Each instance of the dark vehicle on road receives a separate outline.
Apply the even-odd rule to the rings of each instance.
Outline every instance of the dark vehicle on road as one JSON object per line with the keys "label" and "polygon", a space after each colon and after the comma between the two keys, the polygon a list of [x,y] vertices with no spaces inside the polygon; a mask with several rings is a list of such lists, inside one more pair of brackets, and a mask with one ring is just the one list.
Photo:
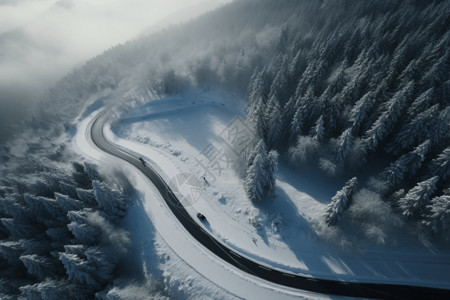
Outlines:
{"label": "dark vehicle on road", "polygon": [[206,219],[206,218],[203,214],[199,213],[197,213],[197,216],[201,221],[205,221]]}
{"label": "dark vehicle on road", "polygon": [[145,166],[146,164],[144,160],[140,157],[139,158],[140,162]]}

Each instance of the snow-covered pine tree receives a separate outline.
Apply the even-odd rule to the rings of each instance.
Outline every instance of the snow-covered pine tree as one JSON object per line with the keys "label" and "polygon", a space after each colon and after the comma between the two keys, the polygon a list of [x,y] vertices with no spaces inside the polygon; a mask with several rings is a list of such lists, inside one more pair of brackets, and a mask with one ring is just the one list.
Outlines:
{"label": "snow-covered pine tree", "polygon": [[105,283],[111,281],[113,277],[113,272],[117,263],[118,259],[117,255],[111,249],[104,247],[95,246],[93,247],[89,247],[84,253],[89,264],[95,268],[95,273],[93,274],[97,281],[101,283]]}
{"label": "snow-covered pine tree", "polygon": [[48,257],[43,256],[34,254],[30,255],[24,255],[20,256],[20,259],[25,266],[29,274],[37,277],[41,281],[47,278],[55,278],[61,275],[61,271],[55,263],[51,261],[52,259]]}
{"label": "snow-covered pine tree", "polygon": [[283,101],[284,104],[285,102],[286,92],[288,83],[287,76],[286,72],[288,71],[287,59],[283,57],[283,61],[270,87],[270,91],[268,96],[269,102],[272,97],[275,97],[279,101]]}
{"label": "snow-covered pine tree", "polygon": [[70,254],[63,252],[59,252],[60,256],[59,258],[63,264],[67,275],[70,281],[74,281],[80,284],[88,286],[90,288],[98,289],[100,286],[99,282],[95,279],[94,275],[96,271],[94,266],[93,266],[86,260],[74,254]]}
{"label": "snow-covered pine tree", "polygon": [[87,190],[79,188],[76,189],[77,194],[77,198],[81,200],[84,204],[85,206],[90,207],[96,206],[97,204],[93,190]]}
{"label": "snow-covered pine tree", "polygon": [[94,192],[98,205],[99,209],[110,215],[111,217],[116,216],[120,217],[125,215],[128,208],[131,204],[131,200],[119,191],[115,189],[110,190],[103,184],[97,181],[93,181],[93,188]]}
{"label": "snow-covered pine tree", "polygon": [[266,133],[265,115],[266,105],[263,99],[260,99],[256,104],[248,109],[248,121],[251,128],[256,135],[260,138],[265,139]]}
{"label": "snow-covered pine tree", "polygon": [[307,61],[305,52],[303,49],[299,49],[297,53],[291,62],[288,69],[290,77],[295,78],[300,78],[301,73],[302,74],[306,67],[306,61]]}
{"label": "snow-covered pine tree", "polygon": [[43,197],[33,197],[29,195],[24,195],[24,199],[27,204],[29,209],[39,218],[50,218],[56,221],[61,221],[65,219],[65,214],[59,206],[57,201],[54,199]]}
{"label": "snow-covered pine tree", "polygon": [[274,194],[275,186],[275,174],[277,170],[278,166],[278,154],[276,150],[271,150],[268,154],[266,165],[266,170],[265,189],[265,195],[267,196],[271,196]]}
{"label": "snow-covered pine tree", "polygon": [[404,218],[408,220],[418,217],[422,212],[425,207],[428,203],[430,198],[436,189],[436,185],[439,179],[438,175],[419,183],[413,188],[407,192],[405,196],[399,200],[397,204],[400,211]]}
{"label": "snow-covered pine tree", "polygon": [[355,136],[359,134],[361,128],[364,128],[365,124],[370,112],[375,104],[372,91],[369,91],[360,99],[356,102],[351,111],[349,120],[352,124],[352,132]]}
{"label": "snow-covered pine tree", "polygon": [[431,106],[432,106],[434,99],[435,90],[434,88],[430,88],[422,93],[416,98],[408,109],[407,114],[408,114],[408,118],[412,120],[414,118],[420,113],[426,110]]}
{"label": "snow-covered pine tree", "polygon": [[77,187],[73,185],[68,183],[62,182],[61,183],[60,181],[59,186],[60,184],[61,194],[67,195],[72,198],[77,198],[76,188]]}
{"label": "snow-covered pine tree", "polygon": [[38,239],[34,238],[32,239],[20,239],[19,241],[25,251],[24,254],[34,254],[43,255],[49,253],[52,249],[48,239],[43,239],[45,238]]}
{"label": "snow-covered pine tree", "polygon": [[295,105],[296,101],[294,97],[291,97],[289,100],[282,109],[282,117],[281,115],[282,123],[282,127],[281,134],[280,138],[281,142],[286,144],[289,140],[289,138],[292,120],[294,116],[295,112]]}
{"label": "snow-covered pine tree", "polygon": [[428,164],[428,168],[427,173],[430,176],[439,176],[441,180],[445,180],[450,177],[450,146],[445,149],[435,158]]}
{"label": "snow-covered pine tree", "polygon": [[438,234],[446,232],[450,229],[450,194],[445,194],[447,195],[442,195],[431,199],[430,203],[427,207],[425,215],[425,219],[422,223],[434,234]]}
{"label": "snow-covered pine tree", "polygon": [[74,180],[78,187],[80,187],[84,189],[91,189],[92,187],[92,181],[88,174],[85,171],[85,167],[79,163],[75,162],[72,163],[75,171],[71,174]]}
{"label": "snow-covered pine tree", "polygon": [[260,139],[253,150],[250,154],[247,161],[247,168],[248,168],[252,165],[255,158],[257,154],[262,154],[267,152],[265,143],[263,139]]}
{"label": "snow-covered pine tree", "polygon": [[430,148],[431,144],[429,140],[427,140],[415,148],[414,150],[403,155],[391,164],[377,176],[379,180],[390,188],[395,188],[402,182],[405,177],[413,177],[421,166]]}
{"label": "snow-covered pine tree", "polygon": [[3,224],[8,230],[10,233],[12,239],[18,240],[22,238],[25,239],[29,239],[34,237],[39,234],[43,231],[43,226],[40,224],[18,220],[10,218],[2,218],[0,220]]}
{"label": "snow-covered pine tree", "polygon": [[327,225],[336,225],[340,218],[344,210],[348,208],[352,199],[355,189],[357,183],[357,179],[358,178],[354,177],[348,181],[342,189],[337,192],[335,196],[332,198],[330,203],[328,204],[324,213],[325,221]]}
{"label": "snow-covered pine tree", "polygon": [[316,141],[320,143],[323,141],[324,131],[324,119],[322,114],[317,120],[314,127],[312,129],[310,134]]}
{"label": "snow-covered pine tree", "polygon": [[353,139],[352,132],[352,128],[347,128],[341,135],[338,139],[337,144],[337,151],[335,161],[336,159],[336,163],[339,167],[343,167],[345,163],[348,154],[352,146]]}
{"label": "snow-covered pine tree", "polygon": [[450,67],[450,51],[448,48],[444,55],[439,58],[430,69],[429,71],[425,73],[421,80],[421,84],[422,84],[428,87],[435,87],[439,86],[442,81],[449,78],[448,71]]}
{"label": "snow-covered pine tree", "polygon": [[445,114],[441,114],[447,110],[439,111],[439,104],[436,104],[423,112],[420,113],[410,121],[410,122],[403,126],[395,136],[393,141],[387,145],[386,150],[390,153],[396,155],[411,147],[413,145],[428,139],[430,140],[432,144],[439,144],[439,141],[443,139],[450,128],[449,124],[450,120],[443,119],[440,117],[446,118]]}
{"label": "snow-covered pine tree", "polygon": [[252,164],[247,170],[247,175],[245,179],[244,186],[245,184],[245,189],[249,198],[253,201],[258,202],[262,201],[264,197],[264,188],[266,177],[266,172],[265,168],[267,157],[261,154],[257,154],[254,159]]}
{"label": "snow-covered pine tree", "polygon": [[35,300],[50,299],[68,299],[81,300],[88,299],[93,297],[92,292],[86,288],[76,284],[72,283],[67,280],[57,280],[47,279],[35,284],[26,285],[19,288],[21,293],[19,299]]}
{"label": "snow-covered pine tree", "polygon": [[378,147],[379,143],[383,140],[390,134],[391,134],[409,99],[412,96],[414,88],[414,83],[410,82],[404,87],[396,93],[392,98],[385,106],[386,106],[385,110],[374,123],[370,129],[366,132],[365,143],[368,150],[373,151]]}
{"label": "snow-covered pine tree", "polygon": [[20,262],[19,257],[20,257],[24,250],[21,243],[17,241],[0,241],[0,256],[7,260],[9,264],[13,265],[21,263]]}
{"label": "snow-covered pine tree", "polygon": [[266,119],[265,124],[267,124],[267,143],[273,148],[277,147],[281,132],[283,124],[281,110],[279,102],[276,96],[274,94],[270,99],[266,110],[265,117]]}
{"label": "snow-covered pine tree", "polygon": [[297,141],[298,137],[302,135],[302,129],[304,121],[303,116],[302,108],[300,106],[296,111],[291,122],[290,126],[288,144],[291,145],[295,144]]}
{"label": "snow-covered pine tree", "polygon": [[84,207],[83,203],[80,201],[72,198],[68,196],[57,193],[55,193],[55,197],[57,202],[58,203],[60,208],[66,213],[69,211],[73,211],[82,210]]}

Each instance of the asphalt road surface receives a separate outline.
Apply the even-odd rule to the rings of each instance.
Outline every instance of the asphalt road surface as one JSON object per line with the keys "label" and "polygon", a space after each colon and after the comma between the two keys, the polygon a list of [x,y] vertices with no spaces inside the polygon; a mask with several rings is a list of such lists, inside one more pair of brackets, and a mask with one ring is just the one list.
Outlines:
{"label": "asphalt road surface", "polygon": [[103,126],[107,117],[107,113],[101,113],[95,120],[91,128],[91,136],[93,141],[100,149],[133,165],[148,177],[158,190],[172,212],[193,238],[218,257],[229,264],[247,273],[276,284],[292,288],[325,294],[353,297],[388,299],[450,299],[450,289],[442,289],[418,286],[391,284],[366,283],[353,281],[349,282],[308,277],[269,268],[240,255],[218,241],[190,216],[167,184],[151,166],[143,164],[139,159],[117,148],[107,141],[103,133]]}

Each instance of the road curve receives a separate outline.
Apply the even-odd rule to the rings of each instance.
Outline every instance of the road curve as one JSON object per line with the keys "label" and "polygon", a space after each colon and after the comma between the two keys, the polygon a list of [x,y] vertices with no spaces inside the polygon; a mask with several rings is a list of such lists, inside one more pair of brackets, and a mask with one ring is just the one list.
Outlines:
{"label": "road curve", "polygon": [[219,242],[212,236],[190,216],[167,184],[151,166],[142,164],[137,157],[117,148],[105,139],[103,128],[108,113],[104,112],[98,115],[91,126],[91,137],[95,145],[103,151],[128,162],[133,165],[149,178],[158,190],[172,212],[178,220],[190,234],[194,238],[212,253],[229,264],[249,274],[279,285],[319,293],[353,297],[389,299],[450,299],[450,289],[442,289],[418,286],[394,284],[386,284],[355,282],[348,282],[307,277],[281,271],[263,266],[256,262],[240,255]]}

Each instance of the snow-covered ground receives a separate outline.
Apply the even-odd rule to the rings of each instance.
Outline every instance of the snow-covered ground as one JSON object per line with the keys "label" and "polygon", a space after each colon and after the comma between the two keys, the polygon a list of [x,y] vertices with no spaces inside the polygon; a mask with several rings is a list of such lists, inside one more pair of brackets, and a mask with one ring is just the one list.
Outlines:
{"label": "snow-covered ground", "polygon": [[[130,258],[129,267],[141,271],[150,282],[156,278],[163,278],[164,284],[169,290],[170,296],[179,299],[231,299],[235,298],[256,299],[293,299],[328,298],[327,296],[286,288],[268,283],[256,277],[245,275],[239,270],[226,264],[218,259],[188,234],[175,218],[154,186],[142,173],[133,167],[103,153],[96,148],[89,136],[89,129],[99,110],[84,118],[80,118],[77,127],[77,132],[73,139],[73,147],[86,156],[87,160],[98,163],[101,169],[118,167],[128,174],[140,196],[136,204],[130,208],[124,221],[125,227],[130,233],[130,238],[133,244],[133,252]],[[143,151],[139,147],[134,150]]]}
{"label": "snow-covered ground", "polygon": [[[197,212],[204,214],[208,220],[202,224],[218,239],[241,254],[267,265],[294,273],[341,280],[414,284],[450,288],[450,252],[410,238],[399,238],[396,245],[378,246],[365,244],[357,247],[359,251],[343,251],[323,241],[319,236],[322,213],[329,200],[343,184],[346,178],[324,181],[320,174],[295,172],[280,162],[277,178],[276,197],[260,204],[254,204],[246,198],[230,138],[246,128],[243,122],[245,114],[242,100],[221,91],[202,92],[193,90],[182,95],[156,100],[131,110],[121,116],[119,121],[108,125],[106,137],[119,146],[130,149],[149,163],[186,198],[187,209],[194,219]],[[279,293],[280,288],[242,274],[233,268],[226,266],[193,241],[172,216],[148,181],[130,167],[130,171],[136,179],[137,188],[145,194],[142,207],[150,219],[150,233],[155,228],[158,253],[165,253],[160,264],[167,278],[191,278],[190,283],[196,285],[205,281],[210,297],[235,296],[249,298],[270,298]],[[80,149],[94,159],[104,159],[100,153],[94,151],[85,133],[92,116],[80,122],[75,140]],[[180,182],[181,174],[190,174],[196,192]],[[174,268],[179,268],[179,264],[183,265],[181,275],[175,275]],[[286,289],[281,295],[292,296],[293,291]],[[145,227],[139,229],[139,235],[145,235]],[[195,287],[183,286],[188,290],[195,291]],[[138,210],[134,209],[129,214],[140,214]],[[143,243],[143,249],[151,244]]]}

